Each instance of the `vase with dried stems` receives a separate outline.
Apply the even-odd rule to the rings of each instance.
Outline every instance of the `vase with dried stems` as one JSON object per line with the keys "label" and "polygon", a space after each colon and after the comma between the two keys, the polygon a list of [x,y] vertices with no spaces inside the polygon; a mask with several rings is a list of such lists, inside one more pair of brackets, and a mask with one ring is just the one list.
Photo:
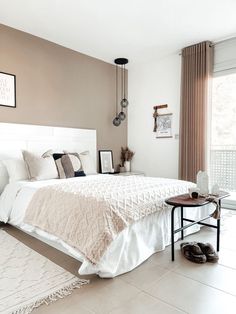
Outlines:
{"label": "vase with dried stems", "polygon": [[130,172],[131,170],[131,160],[133,159],[134,153],[135,152],[131,151],[128,147],[121,147],[121,153],[120,158],[121,162],[121,166],[120,168],[122,173],[122,170],[126,172]]}

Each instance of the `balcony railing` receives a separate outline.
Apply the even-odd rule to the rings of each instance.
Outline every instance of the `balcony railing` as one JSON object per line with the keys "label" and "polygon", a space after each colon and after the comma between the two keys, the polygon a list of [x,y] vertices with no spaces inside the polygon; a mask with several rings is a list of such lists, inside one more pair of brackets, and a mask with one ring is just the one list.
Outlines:
{"label": "balcony railing", "polygon": [[221,187],[219,188],[229,191],[236,191],[236,146],[212,146],[210,152],[210,184],[212,185],[216,183]]}

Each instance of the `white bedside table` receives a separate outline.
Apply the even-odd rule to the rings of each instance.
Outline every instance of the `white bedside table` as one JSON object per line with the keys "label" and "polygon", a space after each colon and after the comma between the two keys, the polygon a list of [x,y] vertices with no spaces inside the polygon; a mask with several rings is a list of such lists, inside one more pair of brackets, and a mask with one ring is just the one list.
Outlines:
{"label": "white bedside table", "polygon": [[146,175],[142,172],[135,172],[137,171],[133,172],[132,171],[130,172],[121,172],[115,175],[127,176],[131,176],[135,175],[140,176],[144,176]]}

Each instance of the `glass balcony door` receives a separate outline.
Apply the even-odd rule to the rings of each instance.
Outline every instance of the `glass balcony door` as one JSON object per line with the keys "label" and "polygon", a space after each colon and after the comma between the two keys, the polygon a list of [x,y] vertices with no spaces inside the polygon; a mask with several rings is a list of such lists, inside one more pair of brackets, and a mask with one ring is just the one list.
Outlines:
{"label": "glass balcony door", "polygon": [[210,185],[217,183],[221,189],[231,192],[231,198],[225,200],[225,206],[236,209],[236,73],[225,74],[223,72],[214,77],[213,82],[212,94],[211,125],[210,156],[210,163],[209,167],[210,175]]}

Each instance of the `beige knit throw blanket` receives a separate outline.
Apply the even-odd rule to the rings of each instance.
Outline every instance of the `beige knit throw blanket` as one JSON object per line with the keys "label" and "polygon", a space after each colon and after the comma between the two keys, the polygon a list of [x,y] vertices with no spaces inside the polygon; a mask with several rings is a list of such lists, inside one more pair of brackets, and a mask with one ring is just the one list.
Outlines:
{"label": "beige knit throw blanket", "polygon": [[176,180],[135,176],[124,177],[120,176],[102,175],[95,176],[65,181],[41,188],[36,191],[26,211],[24,222],[28,224],[39,228],[59,238],[82,253],[92,264],[97,264],[110,244],[122,230],[132,223],[165,207],[165,199],[170,196],[185,193],[192,184],[188,182]]}

